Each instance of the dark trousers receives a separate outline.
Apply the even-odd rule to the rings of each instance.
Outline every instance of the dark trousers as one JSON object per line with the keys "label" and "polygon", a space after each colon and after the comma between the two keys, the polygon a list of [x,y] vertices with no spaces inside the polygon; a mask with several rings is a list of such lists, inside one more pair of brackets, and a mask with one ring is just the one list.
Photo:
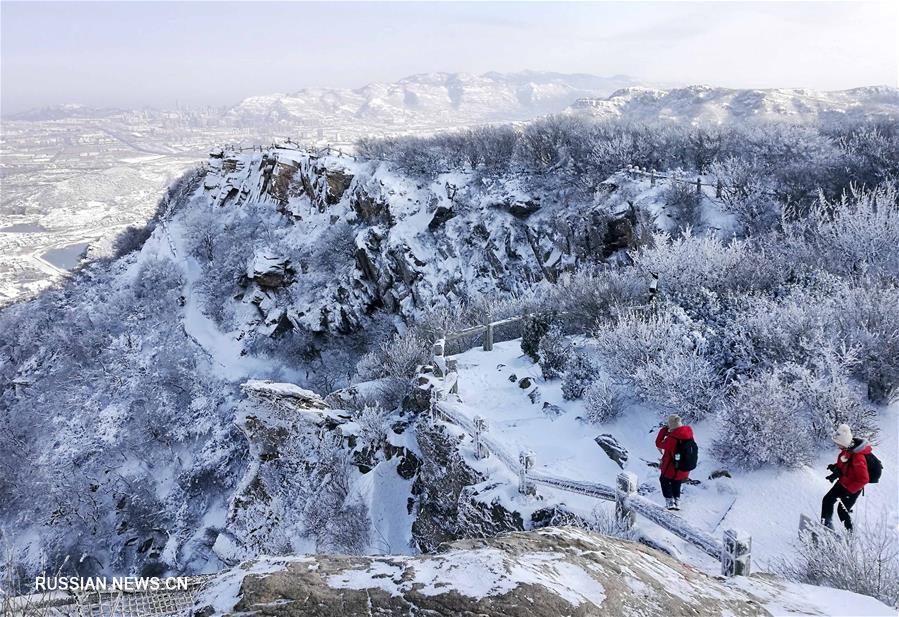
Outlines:
{"label": "dark trousers", "polygon": [[680,497],[682,481],[669,479],[663,476],[660,476],[660,482],[663,495],[666,499],[672,498],[679,499]]}
{"label": "dark trousers", "polygon": [[822,503],[821,519],[829,526],[832,520],[834,508],[836,505],[838,516],[845,526],[847,530],[852,530],[852,525],[850,513],[861,492],[851,493],[837,481],[823,498]]}

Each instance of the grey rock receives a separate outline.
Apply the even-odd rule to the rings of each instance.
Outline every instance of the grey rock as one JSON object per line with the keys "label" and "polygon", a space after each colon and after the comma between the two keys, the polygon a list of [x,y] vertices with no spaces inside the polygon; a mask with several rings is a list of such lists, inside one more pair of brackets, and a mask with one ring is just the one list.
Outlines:
{"label": "grey rock", "polygon": [[522,389],[526,389],[530,388],[533,384],[533,383],[532,379],[528,377],[524,377],[518,382],[518,386]]}
{"label": "grey rock", "polygon": [[528,397],[532,404],[536,404],[542,400],[542,395],[538,387],[534,387],[528,394]]}
{"label": "grey rock", "polygon": [[[242,565],[214,579],[198,599],[195,614],[217,614],[206,606],[224,606],[224,616],[313,617],[360,617],[400,615],[535,617],[622,615],[715,617],[725,614],[741,617],[771,615],[762,606],[762,599],[640,543],[604,536],[573,527],[549,527],[535,531],[507,533],[492,538],[464,540],[441,546],[436,554],[362,556],[330,555],[266,558]],[[756,594],[774,596],[783,589],[775,579],[754,577]],[[483,592],[484,581],[492,581],[490,592]],[[671,581],[677,581],[677,595],[670,592]],[[549,574],[553,584],[545,583]]]}
{"label": "grey rock", "polygon": [[717,469],[710,474],[708,478],[710,480],[719,478],[723,477],[730,478],[732,477],[729,471],[725,469]]}
{"label": "grey rock", "polygon": [[416,413],[424,412],[430,408],[431,390],[430,382],[426,381],[425,383],[412,388],[410,392],[402,399],[402,409],[409,412]]}
{"label": "grey rock", "polygon": [[257,255],[252,265],[247,274],[247,278],[264,288],[278,288],[288,285],[292,282],[295,272],[289,259],[270,255]]}
{"label": "grey rock", "polygon": [[326,200],[329,205],[333,205],[339,202],[343,195],[350,186],[354,176],[342,170],[334,170],[332,169],[325,172],[325,177],[327,185],[327,191]]}
{"label": "grey rock", "polygon": [[515,201],[509,204],[509,212],[517,218],[527,218],[537,211],[540,207],[539,201],[535,199],[523,201]]}
{"label": "grey rock", "polygon": [[593,439],[603,450],[619,467],[623,468],[628,458],[628,452],[612,434],[602,434]]}
{"label": "grey rock", "polygon": [[428,229],[431,231],[435,231],[445,223],[456,215],[452,207],[440,205],[437,208],[431,220],[428,225]]}
{"label": "grey rock", "polygon": [[564,409],[554,404],[548,402],[544,402],[542,411],[546,416],[553,418],[559,417],[565,413]]}

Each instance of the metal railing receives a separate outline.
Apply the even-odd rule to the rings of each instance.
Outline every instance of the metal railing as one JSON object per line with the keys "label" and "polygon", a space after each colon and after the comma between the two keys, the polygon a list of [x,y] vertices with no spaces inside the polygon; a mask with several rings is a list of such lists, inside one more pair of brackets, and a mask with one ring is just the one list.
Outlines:
{"label": "metal railing", "polygon": [[482,349],[492,351],[494,328],[522,321],[531,315],[520,315],[446,334],[433,345],[431,366],[427,368],[433,386],[430,411],[432,420],[442,419],[458,426],[472,439],[476,458],[484,458],[492,454],[519,478],[519,492],[525,495],[535,494],[538,485],[616,503],[616,518],[624,528],[633,527],[637,514],[647,519],[720,561],[722,565],[722,574],[728,576],[749,575],[751,540],[748,535],[733,529],[725,530],[722,542],[637,493],[637,476],[630,471],[618,474],[615,487],[603,483],[569,479],[534,471],[535,455],[532,450],[522,450],[517,457],[508,452],[501,444],[490,436],[487,421],[478,416],[470,420],[449,401],[451,395],[458,395],[459,377],[455,360],[445,355],[447,342],[484,334]]}

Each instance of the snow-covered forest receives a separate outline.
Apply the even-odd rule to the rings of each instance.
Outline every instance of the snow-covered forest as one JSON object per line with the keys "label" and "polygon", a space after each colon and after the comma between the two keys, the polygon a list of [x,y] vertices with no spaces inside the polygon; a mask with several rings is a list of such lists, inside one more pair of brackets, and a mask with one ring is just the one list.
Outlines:
{"label": "snow-covered forest", "polygon": [[[506,316],[530,314],[513,357],[539,368],[532,378],[570,404],[571,426],[591,440],[608,427],[659,421],[674,411],[708,429],[702,452],[736,476],[803,482],[797,470],[824,476],[820,461],[835,454],[829,435],[840,422],[872,441],[885,464],[884,479],[872,492],[889,567],[876,589],[827,578],[795,561],[783,570],[806,582],[839,585],[898,603],[895,526],[896,404],[899,392],[899,131],[896,121],[752,122],[717,127],[598,121],[563,114],[523,125],[486,127],[430,136],[361,141],[352,155],[277,148],[251,152],[219,152],[172,187],[148,225],[119,237],[116,258],[89,263],[60,286],[0,312],[0,539],[10,548],[21,575],[64,568],[83,573],[208,572],[256,555],[310,552],[413,553],[452,539],[514,529],[515,504],[500,500],[502,514],[469,489],[490,479],[489,470],[472,468],[451,432],[418,421],[424,405],[413,378],[441,334]],[[241,386],[251,379],[295,384],[322,397],[326,413],[290,413]],[[587,520],[578,507],[546,503],[571,521]]]}

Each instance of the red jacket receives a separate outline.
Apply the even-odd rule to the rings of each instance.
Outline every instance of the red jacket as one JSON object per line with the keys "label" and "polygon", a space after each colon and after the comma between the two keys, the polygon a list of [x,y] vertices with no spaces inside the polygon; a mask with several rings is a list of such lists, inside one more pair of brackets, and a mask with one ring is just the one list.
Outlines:
{"label": "red jacket", "polygon": [[689,475],[689,471],[684,471],[676,470],[674,466],[674,456],[677,445],[677,441],[683,439],[694,439],[693,432],[690,426],[684,425],[669,432],[668,427],[662,427],[657,435],[655,443],[657,448],[663,449],[663,454],[660,466],[661,475],[669,479],[683,481],[688,479]]}
{"label": "red jacket", "polygon": [[871,453],[872,449],[867,440],[855,439],[848,449],[841,449],[837,459],[836,466],[840,471],[839,483],[850,493],[856,493],[862,490],[869,481],[869,475],[865,455]]}

